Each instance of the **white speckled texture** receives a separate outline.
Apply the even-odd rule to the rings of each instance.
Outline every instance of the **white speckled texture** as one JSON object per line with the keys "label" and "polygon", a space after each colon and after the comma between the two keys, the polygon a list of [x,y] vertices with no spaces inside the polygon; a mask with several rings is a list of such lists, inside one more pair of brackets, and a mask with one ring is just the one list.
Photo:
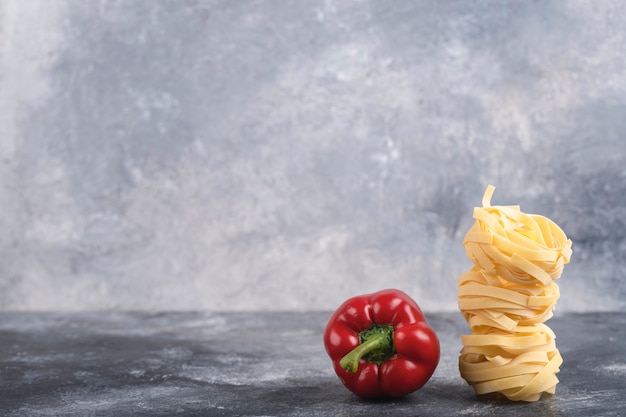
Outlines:
{"label": "white speckled texture", "polygon": [[521,204],[523,210],[545,215],[556,221],[574,241],[574,255],[561,280],[560,311],[626,310],[626,153],[623,146],[626,135],[626,4],[619,1],[586,2],[404,1],[301,1],[297,2],[4,0],[0,6],[0,310],[169,309],[246,310],[333,309],[348,296],[394,286],[409,292],[425,310],[456,310],[456,277],[470,266],[460,245],[487,183],[497,186],[493,204]]}
{"label": "white speckled texture", "polygon": [[419,390],[403,398],[380,401],[362,401],[341,385],[324,350],[321,335],[331,312],[175,312],[171,313],[81,312],[0,312],[0,414],[4,417],[92,416],[105,417],[132,416],[271,416],[275,417],[368,416],[436,416],[525,417],[531,416],[578,417],[598,416],[621,417],[626,414],[626,398],[623,383],[626,365],[623,353],[626,348],[626,316],[622,313],[565,313],[552,321],[564,362],[554,396],[544,395],[540,401],[529,403],[512,402],[499,395],[478,395],[459,375],[457,362],[460,343],[459,334],[466,332],[467,326],[462,317],[454,312],[429,314],[428,323],[437,332],[441,347],[441,358],[433,377]]}

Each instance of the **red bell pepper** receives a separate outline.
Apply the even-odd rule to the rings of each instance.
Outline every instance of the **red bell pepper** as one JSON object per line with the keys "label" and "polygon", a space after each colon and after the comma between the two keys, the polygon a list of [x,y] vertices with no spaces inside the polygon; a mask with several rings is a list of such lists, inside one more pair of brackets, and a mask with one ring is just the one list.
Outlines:
{"label": "red bell pepper", "polygon": [[430,379],[439,361],[440,350],[438,339],[433,329],[429,326],[416,302],[403,292],[395,289],[389,289],[351,298],[344,302],[332,315],[325,329],[324,336],[325,348],[332,361],[336,373],[345,386],[354,393],[364,398],[395,397],[403,396],[419,389]]}

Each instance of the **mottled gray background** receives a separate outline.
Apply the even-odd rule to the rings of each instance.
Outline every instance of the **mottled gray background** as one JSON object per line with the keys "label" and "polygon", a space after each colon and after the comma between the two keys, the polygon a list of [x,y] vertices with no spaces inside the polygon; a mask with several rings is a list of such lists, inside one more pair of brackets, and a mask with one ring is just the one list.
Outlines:
{"label": "mottled gray background", "polygon": [[574,255],[561,280],[559,311],[626,310],[626,240],[626,1],[245,1],[1,0],[0,15],[0,310],[162,309],[250,310],[255,309],[333,309],[348,296],[388,287],[403,288],[427,310],[456,310],[457,276],[470,267],[460,243],[487,184],[497,186],[493,204],[521,204],[523,210],[552,217],[574,242]]}

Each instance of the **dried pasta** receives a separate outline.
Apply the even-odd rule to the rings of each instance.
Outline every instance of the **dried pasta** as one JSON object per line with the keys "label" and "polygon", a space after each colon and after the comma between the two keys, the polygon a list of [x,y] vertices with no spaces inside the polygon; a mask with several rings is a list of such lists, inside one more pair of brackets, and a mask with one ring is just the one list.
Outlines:
{"label": "dried pasta", "polygon": [[470,327],[472,334],[462,336],[463,348],[460,353],[459,368],[462,377],[473,386],[477,394],[500,393],[513,401],[538,401],[544,393],[554,394],[558,380],[556,375],[563,360],[556,346],[554,333],[544,323],[552,317],[559,295],[559,287],[554,281],[560,277],[564,266],[570,261],[572,243],[555,223],[543,216],[523,213],[518,206],[491,206],[491,200],[495,187],[489,185],[484,194],[481,207],[474,208],[475,222],[466,235],[463,243],[468,257],[475,265],[459,277],[458,290],[458,306]]}

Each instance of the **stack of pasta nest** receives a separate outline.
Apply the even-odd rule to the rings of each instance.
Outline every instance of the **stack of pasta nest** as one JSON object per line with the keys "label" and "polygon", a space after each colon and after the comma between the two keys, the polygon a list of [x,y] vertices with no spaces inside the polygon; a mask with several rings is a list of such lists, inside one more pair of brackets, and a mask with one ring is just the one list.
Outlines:
{"label": "stack of pasta nest", "polygon": [[558,380],[556,376],[562,363],[562,358],[555,344],[555,334],[545,323],[552,315],[559,296],[559,287],[554,281],[559,278],[572,253],[571,242],[557,225],[546,217],[523,213],[518,206],[491,206],[490,201],[496,187],[488,186],[483,197],[482,206],[474,209],[475,222],[465,236],[464,244],[468,258],[474,263],[473,268],[459,278],[458,298],[459,308],[470,326],[471,334],[462,336],[463,347],[459,359],[459,368],[462,377],[473,386],[477,394],[500,393],[513,401],[537,401],[544,392],[554,394]]}

